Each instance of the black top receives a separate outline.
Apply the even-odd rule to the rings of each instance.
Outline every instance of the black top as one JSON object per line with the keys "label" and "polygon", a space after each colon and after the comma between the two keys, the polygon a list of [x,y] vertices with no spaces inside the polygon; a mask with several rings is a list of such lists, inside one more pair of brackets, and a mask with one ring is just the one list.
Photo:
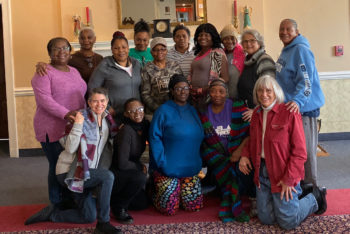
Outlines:
{"label": "black top", "polygon": [[147,134],[140,134],[133,128],[127,124],[122,127],[122,128],[118,133],[115,140],[117,151],[115,155],[113,160],[112,169],[117,170],[115,171],[122,170],[143,170],[142,165],[140,161],[142,154],[145,150],[146,144],[146,138]]}

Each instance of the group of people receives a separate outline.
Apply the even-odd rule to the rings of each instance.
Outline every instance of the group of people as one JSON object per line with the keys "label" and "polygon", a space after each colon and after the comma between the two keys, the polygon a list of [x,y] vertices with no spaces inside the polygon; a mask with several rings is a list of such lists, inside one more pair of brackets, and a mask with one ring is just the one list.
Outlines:
{"label": "group of people", "polygon": [[[312,213],[321,214],[327,210],[326,189],[317,185],[316,157],[317,135],[316,119],[324,102],[313,54],[306,38],[299,34],[297,23],[292,19],[285,19],[280,23],[279,36],[284,46],[277,63],[266,53],[263,37],[257,30],[249,29],[243,32],[239,43],[233,25],[226,25],[219,34],[215,27],[209,23],[198,25],[194,37],[194,48],[190,43],[190,30],[184,25],[177,25],[173,32],[174,47],[168,49],[166,39],[159,37],[153,38],[149,48],[150,30],[148,25],[143,19],[135,24],[134,33],[135,48],[129,49],[128,41],[122,32],[115,32],[111,41],[112,56],[103,57],[92,51],[96,36],[91,28],[83,28],[79,36],[80,50],[71,55],[71,46],[65,38],[58,37],[50,40],[47,46],[51,64],[37,63],[37,71],[32,80],[37,106],[34,122],[36,137],[41,144],[49,163],[48,181],[50,205],[27,219],[26,224],[45,221],[83,223],[92,223],[97,218],[96,233],[122,233],[110,223],[110,210],[117,221],[126,224],[133,223],[133,218],[127,211],[145,209],[152,203],[157,210],[166,215],[174,215],[180,207],[189,211],[199,211],[203,206],[202,182],[212,179],[221,197],[219,217],[223,222],[234,221],[248,221],[254,212],[247,213],[242,207],[241,196],[248,196],[251,201],[251,211],[255,210],[258,217],[264,225],[277,223],[284,229],[293,229]],[[149,167],[140,161],[145,149],[149,141]],[[207,167],[207,178],[202,178],[202,167]]]}

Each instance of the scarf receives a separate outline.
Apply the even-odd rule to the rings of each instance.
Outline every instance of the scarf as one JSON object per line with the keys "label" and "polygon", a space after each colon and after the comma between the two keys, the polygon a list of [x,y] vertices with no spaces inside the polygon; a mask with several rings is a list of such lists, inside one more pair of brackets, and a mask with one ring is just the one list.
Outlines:
{"label": "scarf", "polygon": [[[69,190],[74,191],[72,192],[82,193],[84,189],[84,182],[90,178],[89,163],[93,161],[96,149],[95,143],[98,141],[99,135],[96,130],[98,127],[97,121],[94,117],[90,108],[82,110],[82,115],[84,116],[83,129],[83,133],[80,139],[80,144],[76,153],[77,161],[75,170],[73,178],[66,178],[65,181]],[[118,128],[114,121],[112,116],[106,111],[102,115],[107,121],[108,126],[109,130],[109,137],[112,138],[116,135]]]}
{"label": "scarf", "polygon": [[223,50],[219,48],[215,49],[212,49],[210,53],[210,61],[211,65],[210,66],[210,70],[209,83],[213,80],[219,78],[221,73],[222,59],[223,56],[226,56]]}
{"label": "scarf", "polygon": [[150,124],[149,121],[144,118],[141,123],[137,123],[131,120],[130,118],[124,117],[123,122],[125,125],[129,125],[130,126],[137,132],[141,132],[142,138],[143,136],[146,140],[148,137],[148,132]]}
{"label": "scarf", "polygon": [[230,60],[229,63],[235,66],[236,66],[241,75],[242,73],[244,68],[244,64],[245,56],[242,46],[238,43],[237,42],[232,53],[233,54],[233,58],[231,62]]}

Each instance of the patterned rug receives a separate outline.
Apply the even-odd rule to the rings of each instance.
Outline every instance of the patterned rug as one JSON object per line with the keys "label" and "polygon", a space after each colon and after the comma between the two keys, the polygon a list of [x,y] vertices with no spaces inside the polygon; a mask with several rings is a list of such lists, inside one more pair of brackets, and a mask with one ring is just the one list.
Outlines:
{"label": "patterned rug", "polygon": [[[120,226],[125,234],[132,233],[165,233],[169,234],[176,233],[208,233],[213,234],[218,233],[277,233],[333,233],[350,233],[350,215],[335,215],[333,216],[312,216],[307,218],[300,226],[295,229],[290,231],[286,231],[280,228],[276,225],[262,225],[256,218],[247,223],[240,223],[234,222],[225,224],[221,222],[200,222],[169,224],[138,225],[126,225]],[[14,232],[0,232],[3,233],[21,233],[25,234],[30,233],[44,234],[48,233],[53,234],[62,234],[69,233],[84,234],[93,233],[94,228],[76,228],[72,229],[66,229],[46,230],[36,231]]]}

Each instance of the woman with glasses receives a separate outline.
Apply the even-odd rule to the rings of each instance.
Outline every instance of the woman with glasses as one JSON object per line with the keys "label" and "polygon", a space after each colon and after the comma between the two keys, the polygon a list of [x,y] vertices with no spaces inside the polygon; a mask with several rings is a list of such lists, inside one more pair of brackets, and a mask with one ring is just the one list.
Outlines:
{"label": "woman with glasses", "polygon": [[275,63],[271,57],[265,52],[265,48],[263,36],[256,30],[252,29],[248,29],[243,32],[242,37],[241,43],[246,54],[246,57],[244,63],[244,69],[240,78],[238,82],[238,97],[245,102],[249,109],[243,115],[243,120],[250,121],[255,105],[253,101],[253,89],[256,82],[258,78],[264,75],[270,75],[274,78],[276,70],[275,67]]}
{"label": "woman with glasses", "polygon": [[129,57],[129,48],[128,41],[123,33],[118,31],[113,34],[113,38],[111,41],[112,56],[105,57],[98,67],[97,67],[92,75],[88,85],[89,90],[98,87],[102,87],[107,88],[110,102],[109,103],[108,110],[112,115],[118,124],[121,124],[123,117],[123,103],[130,98],[140,98],[141,70],[140,64],[136,59]]}
{"label": "woman with glasses", "polygon": [[240,76],[244,68],[244,64],[245,56],[242,46],[238,43],[236,34],[234,26],[231,24],[229,24],[224,27],[220,33],[221,41],[224,46],[224,50],[227,57],[229,77],[228,86],[229,97],[232,99],[236,99],[238,96],[237,84]]}
{"label": "woman with glasses", "polygon": [[175,74],[182,74],[182,71],[178,63],[174,61],[167,60],[167,44],[165,39],[161,37],[157,37],[152,40],[150,47],[152,55],[154,59],[153,62],[149,62],[143,67],[142,72],[142,76],[141,93],[144,104],[145,102],[146,114],[146,118],[151,120],[154,112],[157,108],[169,99],[169,93],[168,86],[170,78]]}
{"label": "woman with glasses", "polygon": [[202,162],[200,154],[200,146],[203,139],[203,129],[200,120],[196,111],[187,101],[189,94],[189,85],[187,80],[183,75],[175,74],[171,79],[169,83],[169,88],[171,99],[159,107],[155,113],[152,120],[149,133],[150,151],[150,171],[152,187],[152,195],[154,206],[162,213],[168,215],[174,215],[180,207],[188,211],[198,211],[203,205],[203,198],[200,181],[198,174],[202,166]]}
{"label": "woman with glasses", "polygon": [[150,48],[148,48],[149,43],[150,39],[150,29],[148,24],[142,19],[136,23],[134,27],[134,40],[135,48],[131,48],[129,52],[129,56],[134,58],[138,60],[140,62],[141,66],[142,67],[143,67],[149,62],[153,61],[153,58],[151,54]]}
{"label": "woman with glasses", "polygon": [[124,105],[124,115],[123,126],[118,133],[115,139],[115,143],[117,147],[117,152],[115,152],[111,169],[115,175],[115,181],[111,198],[111,209],[117,221],[125,224],[129,224],[133,222],[133,218],[127,213],[128,209],[140,210],[148,208],[148,201],[145,190],[147,167],[141,163],[140,159],[146,147],[146,141],[148,138],[149,122],[144,119],[144,107],[138,99],[132,98],[126,101]]}
{"label": "woman with glasses", "polygon": [[86,84],[79,73],[76,69],[68,65],[71,49],[70,43],[64,38],[58,37],[50,40],[47,45],[47,49],[51,61],[46,75],[42,76],[36,73],[32,80],[32,85],[35,96],[37,106],[34,118],[34,127],[36,138],[41,144],[49,163],[48,184],[50,202],[54,205],[59,205],[62,201],[62,188],[59,184],[56,178],[55,171],[57,160],[59,155],[63,149],[58,141],[65,133],[65,127],[68,122],[74,122],[76,111],[85,107],[85,101],[84,97],[86,90]]}
{"label": "woman with glasses", "polygon": [[[103,59],[101,55],[94,52],[93,49],[96,39],[95,33],[92,28],[86,27],[81,30],[79,34],[79,38],[80,50],[71,55],[71,57],[68,63],[71,66],[77,69],[86,83],[88,83],[91,75],[94,70]],[[40,62],[36,65],[36,70],[39,75],[43,76],[47,74],[47,70],[48,68],[46,63]],[[87,100],[87,94],[86,97]]]}

